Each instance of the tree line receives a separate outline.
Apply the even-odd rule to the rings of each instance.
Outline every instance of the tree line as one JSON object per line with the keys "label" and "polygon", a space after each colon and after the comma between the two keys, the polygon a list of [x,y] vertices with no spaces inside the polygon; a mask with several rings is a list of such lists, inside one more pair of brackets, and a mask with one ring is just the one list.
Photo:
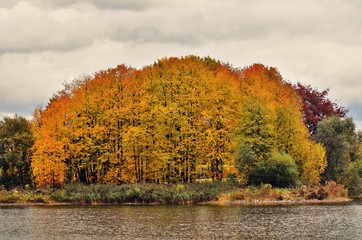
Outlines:
{"label": "tree line", "polygon": [[[328,90],[320,92],[312,87],[299,84],[293,85],[283,79],[277,69],[258,64],[239,69],[207,57],[188,56],[181,58],[165,58],[139,70],[123,65],[97,73],[91,77],[84,77],[73,81],[52,97],[46,107],[36,109],[32,120],[28,121],[21,117],[4,118],[0,126],[0,185],[13,186],[29,184],[38,187],[60,187],[71,182],[120,184],[125,183],[188,183],[200,181],[219,181],[226,178],[236,179],[242,184],[254,184],[269,183],[276,187],[293,186],[298,184],[317,185],[324,181],[351,182],[360,177],[359,171],[355,174],[359,159],[360,139],[352,119],[346,117],[346,110],[328,99]],[[12,128],[18,133],[11,132]]]}

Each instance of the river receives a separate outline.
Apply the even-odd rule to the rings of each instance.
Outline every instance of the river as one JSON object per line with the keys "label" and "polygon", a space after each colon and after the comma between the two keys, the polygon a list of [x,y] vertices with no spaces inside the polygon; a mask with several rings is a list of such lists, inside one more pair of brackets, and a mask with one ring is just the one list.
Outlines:
{"label": "river", "polygon": [[59,239],[83,240],[88,239],[340,239],[362,239],[362,202],[353,202],[346,204],[320,205],[247,207],[243,206],[38,206],[16,207],[0,207],[0,239],[31,239],[44,239],[48,240]]}

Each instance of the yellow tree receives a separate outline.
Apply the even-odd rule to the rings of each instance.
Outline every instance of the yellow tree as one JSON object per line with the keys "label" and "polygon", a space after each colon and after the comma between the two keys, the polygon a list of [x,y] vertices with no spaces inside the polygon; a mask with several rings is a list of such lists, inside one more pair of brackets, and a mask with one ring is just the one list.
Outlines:
{"label": "yellow tree", "polygon": [[[254,163],[250,163],[250,156],[254,156],[254,162],[263,159],[273,152],[278,152],[290,154],[296,161],[301,178],[306,184],[317,184],[325,167],[325,162],[323,149],[311,141],[306,127],[302,121],[301,106],[296,93],[289,84],[285,82],[275,68],[269,68],[259,64],[255,64],[250,67],[243,69],[242,74],[243,78],[241,91],[243,99],[242,102],[243,105],[241,123],[241,138],[242,152],[247,153],[245,146],[251,148],[251,155],[248,153],[243,159],[243,155],[239,155],[238,158],[249,161],[245,169],[247,170]],[[312,167],[315,170],[311,171]]]}
{"label": "yellow tree", "polygon": [[49,186],[53,187],[60,186],[65,182],[65,172],[67,168],[65,161],[69,157],[67,151],[69,142],[67,138],[68,134],[66,128],[69,120],[68,117],[67,107],[70,99],[69,96],[59,94],[53,98],[48,107],[44,110],[37,109],[34,114],[34,118],[33,122],[34,126],[34,133],[35,143],[33,147],[33,152],[32,167],[35,180],[37,187]]}

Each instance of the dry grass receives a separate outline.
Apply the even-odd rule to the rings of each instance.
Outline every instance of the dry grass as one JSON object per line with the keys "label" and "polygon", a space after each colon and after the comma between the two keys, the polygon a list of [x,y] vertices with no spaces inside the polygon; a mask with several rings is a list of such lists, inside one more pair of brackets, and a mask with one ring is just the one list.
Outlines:
{"label": "dry grass", "polygon": [[348,193],[346,189],[343,185],[332,182],[328,182],[326,186],[313,187],[309,187],[303,186],[295,188],[274,188],[269,184],[265,184],[259,187],[254,187],[250,186],[246,188],[240,188],[223,194],[218,198],[224,202],[231,201],[255,202],[253,201],[261,202],[284,201],[293,201],[316,200],[331,200],[335,199],[348,198]]}

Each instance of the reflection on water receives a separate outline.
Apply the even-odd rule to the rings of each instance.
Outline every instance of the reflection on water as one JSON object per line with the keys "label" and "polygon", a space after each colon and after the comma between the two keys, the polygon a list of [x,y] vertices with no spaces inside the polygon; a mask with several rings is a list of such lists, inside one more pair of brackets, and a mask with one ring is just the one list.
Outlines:
{"label": "reflection on water", "polygon": [[362,204],[358,202],[345,205],[280,206],[268,207],[214,206],[78,206],[72,207],[68,206],[46,207],[0,207],[0,239],[70,239],[75,240],[82,239],[293,239],[362,239]]}

